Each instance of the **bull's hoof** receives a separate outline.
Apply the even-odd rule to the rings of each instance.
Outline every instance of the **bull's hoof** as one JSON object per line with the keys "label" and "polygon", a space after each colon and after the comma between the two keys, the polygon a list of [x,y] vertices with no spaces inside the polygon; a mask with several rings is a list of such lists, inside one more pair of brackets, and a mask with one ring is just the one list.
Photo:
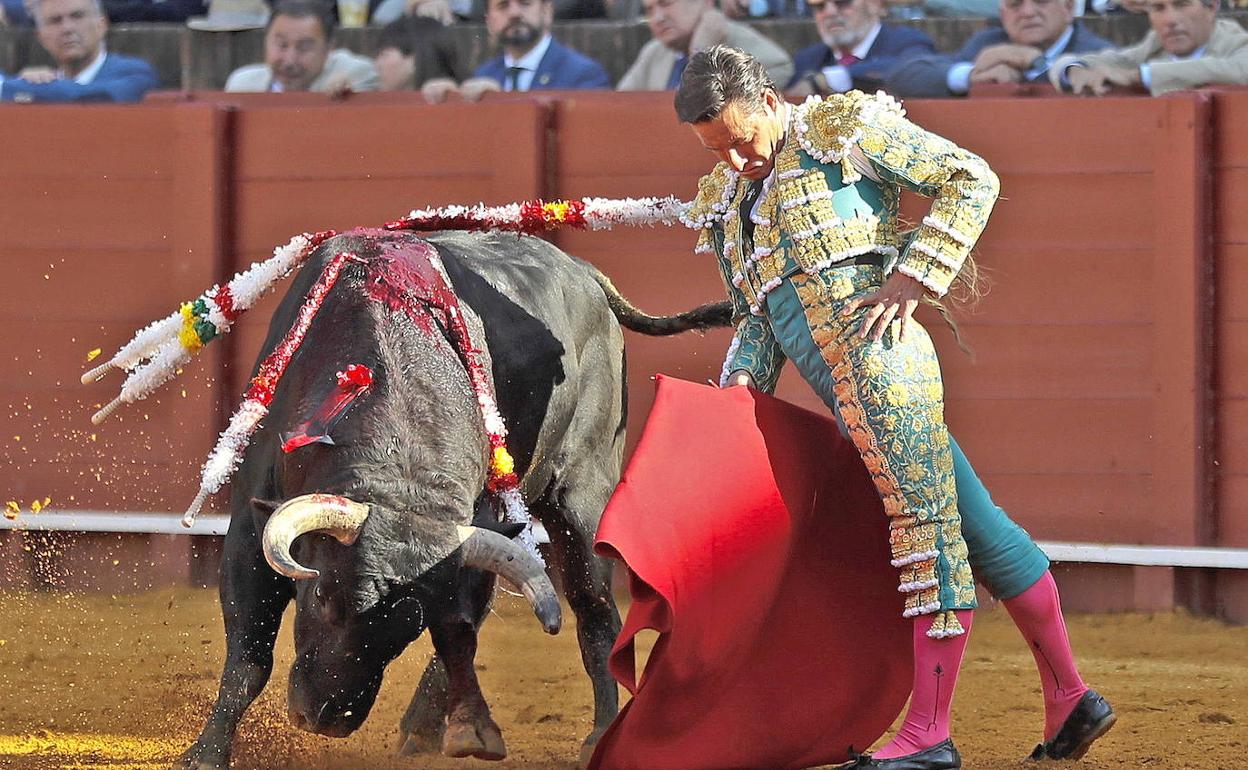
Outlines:
{"label": "bull's hoof", "polygon": [[205,755],[209,753],[196,742],[173,763],[171,770],[229,770],[228,756],[214,760]]}
{"label": "bull's hoof", "polygon": [[588,767],[593,754],[600,739],[607,729],[603,727],[595,729],[585,740],[580,750],[578,758],[578,769],[583,770]]}
{"label": "bull's hoof", "polygon": [[488,716],[474,723],[464,722],[453,722],[448,724],[442,740],[442,752],[445,756],[457,758],[473,757],[484,760],[496,761],[504,759],[507,753],[500,729]]}
{"label": "bull's hoof", "polygon": [[412,756],[420,754],[438,753],[442,746],[442,731],[433,734],[414,731],[400,734],[398,752],[400,756]]}

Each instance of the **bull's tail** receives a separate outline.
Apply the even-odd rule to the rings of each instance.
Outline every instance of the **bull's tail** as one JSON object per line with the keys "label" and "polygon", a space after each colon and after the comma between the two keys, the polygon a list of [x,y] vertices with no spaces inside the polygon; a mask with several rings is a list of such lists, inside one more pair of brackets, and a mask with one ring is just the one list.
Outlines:
{"label": "bull's tail", "polygon": [[632,331],[652,336],[666,336],[692,330],[704,330],[709,328],[728,327],[732,325],[732,312],[730,303],[726,301],[704,304],[687,311],[672,316],[654,316],[646,313],[635,306],[619,292],[608,277],[591,265],[586,263],[587,268],[606,296],[610,308],[622,326]]}

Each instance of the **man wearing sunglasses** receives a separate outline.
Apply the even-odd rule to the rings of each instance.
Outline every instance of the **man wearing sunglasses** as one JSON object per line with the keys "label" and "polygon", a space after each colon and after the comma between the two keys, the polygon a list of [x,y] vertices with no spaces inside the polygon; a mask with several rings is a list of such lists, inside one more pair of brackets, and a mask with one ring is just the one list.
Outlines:
{"label": "man wearing sunglasses", "polygon": [[1074,0],[1000,0],[1001,27],[988,28],[972,36],[960,51],[952,55],[923,56],[902,62],[887,78],[887,90],[897,96],[931,98],[966,95],[975,83],[1019,83],[1045,80],[1052,65],[1062,55],[1094,52],[1109,48],[1111,43],[1089,31],[1073,18]]}
{"label": "man wearing sunglasses", "polygon": [[926,33],[911,27],[882,24],[884,11],[881,0],[813,0],[807,4],[811,9],[821,42],[800,50],[794,56],[795,76],[786,86],[786,95],[799,98],[814,94],[824,96],[856,89],[873,92],[883,87],[886,75],[902,61],[914,57],[936,53],[933,41]]}

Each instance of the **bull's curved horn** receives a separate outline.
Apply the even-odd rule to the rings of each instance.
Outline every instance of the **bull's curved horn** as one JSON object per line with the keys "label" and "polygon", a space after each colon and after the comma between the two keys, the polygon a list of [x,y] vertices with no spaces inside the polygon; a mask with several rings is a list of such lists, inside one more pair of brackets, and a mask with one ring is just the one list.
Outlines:
{"label": "bull's curved horn", "polygon": [[457,532],[462,543],[461,552],[464,565],[489,571],[501,576],[518,587],[529,602],[546,632],[550,634],[558,633],[561,623],[561,607],[553,586],[542,565],[527,552],[522,546],[498,533],[484,528],[457,525]]}
{"label": "bull's curved horn", "polygon": [[369,512],[368,506],[341,496],[322,494],[309,494],[292,498],[276,509],[266,523],[263,534],[263,553],[269,564],[277,573],[296,580],[317,578],[319,571],[301,566],[291,555],[290,550],[295,539],[306,532],[321,531],[329,534],[346,546],[354,543]]}

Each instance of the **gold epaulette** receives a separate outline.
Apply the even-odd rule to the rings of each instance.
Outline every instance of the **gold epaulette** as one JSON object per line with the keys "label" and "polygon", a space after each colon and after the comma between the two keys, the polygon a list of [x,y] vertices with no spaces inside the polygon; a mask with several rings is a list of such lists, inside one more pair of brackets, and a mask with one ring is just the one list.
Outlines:
{"label": "gold epaulette", "polygon": [[803,104],[798,106],[795,118],[796,137],[803,150],[812,157],[824,163],[839,163],[842,167],[843,180],[849,184],[862,177],[849,159],[850,152],[863,135],[863,128],[883,115],[892,114],[898,117],[904,116],[904,110],[896,100],[882,92],[872,95],[855,90],[825,98],[811,97]]}
{"label": "gold epaulette", "polygon": [[738,175],[727,163],[721,162],[714,167],[711,172],[701,178],[698,184],[698,193],[690,207],[681,217],[681,222],[690,228],[702,229],[721,221],[730,207],[738,185]]}

